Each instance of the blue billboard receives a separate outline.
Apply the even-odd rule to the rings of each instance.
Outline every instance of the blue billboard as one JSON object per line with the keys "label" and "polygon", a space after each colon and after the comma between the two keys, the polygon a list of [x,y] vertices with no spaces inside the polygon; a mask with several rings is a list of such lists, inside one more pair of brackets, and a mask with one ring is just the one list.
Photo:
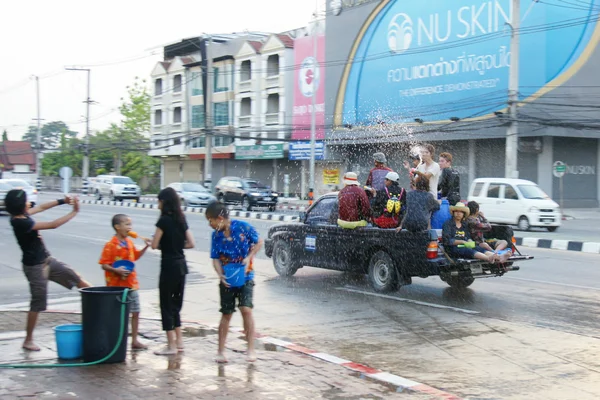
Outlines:
{"label": "blue billboard", "polygon": [[[311,141],[301,141],[297,142],[289,142],[289,160],[310,160],[311,156]],[[324,160],[324,141],[315,141],[315,160]]]}
{"label": "blue billboard", "polygon": [[[447,121],[451,118],[482,118],[506,107],[511,59],[510,39],[513,8],[511,0],[382,0],[366,20],[354,43],[342,76],[335,108],[335,125],[373,125],[379,123],[394,123]],[[543,2],[521,1],[519,91],[521,100],[529,101],[565,82],[579,70],[593,52],[600,36],[597,20],[600,7],[600,0],[585,0],[568,7],[562,2]]]}

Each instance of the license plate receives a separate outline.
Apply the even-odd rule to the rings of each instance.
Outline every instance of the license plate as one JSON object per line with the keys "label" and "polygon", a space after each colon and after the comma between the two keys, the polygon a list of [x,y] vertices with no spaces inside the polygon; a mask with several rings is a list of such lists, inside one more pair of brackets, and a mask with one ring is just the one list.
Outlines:
{"label": "license plate", "polygon": [[269,201],[272,199],[269,197],[264,197],[263,200],[265,201]]}
{"label": "license plate", "polygon": [[543,218],[539,220],[542,222],[554,222],[554,219],[548,218]]}
{"label": "license plate", "polygon": [[481,265],[477,266],[470,266],[472,274],[481,274],[483,273],[483,269]]}

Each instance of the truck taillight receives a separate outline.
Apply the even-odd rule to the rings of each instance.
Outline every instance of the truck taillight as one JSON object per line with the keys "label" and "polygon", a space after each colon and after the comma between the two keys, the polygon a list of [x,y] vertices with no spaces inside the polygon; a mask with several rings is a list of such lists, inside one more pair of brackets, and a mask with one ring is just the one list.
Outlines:
{"label": "truck taillight", "polygon": [[426,257],[428,258],[426,259],[436,259],[438,256],[438,243],[435,241],[433,241],[428,244]]}

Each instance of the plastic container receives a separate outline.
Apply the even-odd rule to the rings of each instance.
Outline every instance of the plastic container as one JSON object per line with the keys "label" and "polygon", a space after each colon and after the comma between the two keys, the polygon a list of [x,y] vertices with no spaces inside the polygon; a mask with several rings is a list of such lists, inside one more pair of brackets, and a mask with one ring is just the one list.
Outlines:
{"label": "plastic container", "polygon": [[125,317],[121,319],[122,296],[125,288],[121,287],[90,287],[80,289],[82,301],[83,356],[84,362],[90,362],[97,361],[109,355],[118,342],[120,329],[123,323],[123,335],[121,343],[115,354],[103,363],[114,363],[125,362],[127,350],[129,319],[129,301],[125,303],[126,308]]}
{"label": "plastic container", "polygon": [[113,268],[117,268],[124,267],[128,270],[131,271],[133,271],[135,267],[135,263],[129,260],[118,260],[113,263]]}
{"label": "plastic container", "polygon": [[432,214],[431,221],[431,229],[442,229],[445,222],[453,217],[450,211],[450,206],[448,200],[444,199],[440,205],[440,209]]}
{"label": "plastic container", "polygon": [[54,328],[55,333],[58,357],[59,359],[68,360],[78,359],[82,357],[83,351],[83,332],[81,324],[71,324],[67,325],[60,325]]}
{"label": "plastic container", "polygon": [[226,281],[232,288],[240,287],[244,286],[246,281],[245,276],[245,266],[242,264],[228,264],[222,267],[225,275]]}

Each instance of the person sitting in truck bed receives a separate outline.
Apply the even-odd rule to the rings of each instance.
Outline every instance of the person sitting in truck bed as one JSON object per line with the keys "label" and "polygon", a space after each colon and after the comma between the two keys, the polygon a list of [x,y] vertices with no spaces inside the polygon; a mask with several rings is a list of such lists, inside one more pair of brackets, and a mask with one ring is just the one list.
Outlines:
{"label": "person sitting in truck bed", "polygon": [[408,192],[406,196],[406,213],[400,227],[396,229],[399,231],[404,228],[411,232],[421,232],[430,228],[430,222],[432,213],[440,208],[440,204],[429,191],[429,180],[425,174],[417,171],[415,174],[415,190]]}
{"label": "person sitting in truck bed", "polygon": [[364,189],[360,187],[356,173],[352,172],[347,172],[344,176],[344,183],[345,187],[338,193],[338,218],[337,222],[340,227],[348,229],[353,229],[367,226],[371,218],[370,202]]}
{"label": "person sitting in truck bed", "polygon": [[470,211],[470,215],[466,219],[466,223],[469,229],[472,238],[478,246],[489,251],[493,251],[496,253],[500,253],[508,247],[508,242],[505,240],[492,239],[486,240],[484,237],[484,232],[490,232],[492,228],[491,225],[480,211],[479,204],[474,201],[470,201],[467,205]]}
{"label": "person sitting in truck bed", "polygon": [[391,171],[386,174],[384,183],[385,185],[383,190],[377,190],[370,188],[374,198],[372,205],[373,222],[377,226],[384,229],[397,228],[405,211],[406,206],[406,192],[404,188],[400,187],[399,182],[399,177],[398,173]]}
{"label": "person sitting in truck bed", "polygon": [[470,233],[465,221],[465,218],[469,216],[470,212],[469,208],[460,202],[450,208],[453,218],[444,223],[442,231],[442,239],[444,247],[449,256],[453,258],[476,259],[482,260],[489,263],[506,262],[510,255],[506,253],[500,256],[493,252],[480,247],[471,239]]}

